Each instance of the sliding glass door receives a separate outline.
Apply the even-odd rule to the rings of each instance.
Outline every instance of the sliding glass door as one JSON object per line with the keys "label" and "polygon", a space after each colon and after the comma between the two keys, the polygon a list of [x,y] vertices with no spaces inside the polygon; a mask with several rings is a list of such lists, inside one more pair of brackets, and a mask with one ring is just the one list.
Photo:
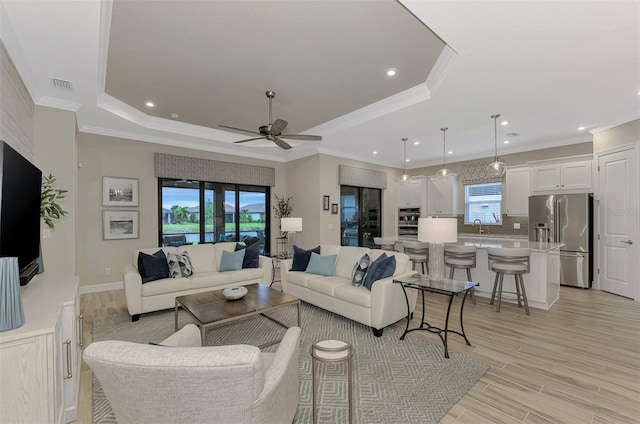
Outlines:
{"label": "sliding glass door", "polygon": [[379,237],[381,233],[381,190],[361,187],[347,186],[341,186],[340,206],[341,216],[341,244],[347,246],[355,246],[374,247],[373,237]]}

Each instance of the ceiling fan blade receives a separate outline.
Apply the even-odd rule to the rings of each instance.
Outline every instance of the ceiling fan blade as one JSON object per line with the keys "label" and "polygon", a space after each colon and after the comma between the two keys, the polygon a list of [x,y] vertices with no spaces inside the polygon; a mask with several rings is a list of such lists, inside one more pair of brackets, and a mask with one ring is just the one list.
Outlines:
{"label": "ceiling fan blade", "polygon": [[260,135],[260,133],[258,132],[253,131],[239,128],[230,126],[222,125],[217,125],[220,127],[236,130]]}
{"label": "ceiling fan blade", "polygon": [[277,137],[274,137],[272,141],[276,144],[283,149],[290,149],[293,147],[287,143],[283,140]]}
{"label": "ceiling fan blade", "polygon": [[265,137],[255,137],[257,138],[253,138],[241,140],[233,142],[234,143],[242,143],[257,140],[263,139]]}
{"label": "ceiling fan blade", "polygon": [[271,133],[275,136],[280,135],[283,130],[287,127],[288,123],[287,121],[280,119],[276,119],[271,126]]}
{"label": "ceiling fan blade", "polygon": [[279,137],[300,140],[311,140],[318,141],[322,140],[322,136],[314,135],[294,134],[283,134]]}

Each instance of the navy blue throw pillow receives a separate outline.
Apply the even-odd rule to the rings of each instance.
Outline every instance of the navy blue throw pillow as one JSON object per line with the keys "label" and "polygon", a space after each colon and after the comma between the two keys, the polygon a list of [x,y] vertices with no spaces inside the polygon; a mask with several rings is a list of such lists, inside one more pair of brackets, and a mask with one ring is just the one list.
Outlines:
{"label": "navy blue throw pillow", "polygon": [[292,267],[291,267],[290,271],[304,271],[306,270],[310,260],[312,252],[320,255],[320,246],[309,250],[305,250],[294,245],[293,247],[294,251]]}
{"label": "navy blue throw pillow", "polygon": [[169,270],[166,256],[163,250],[159,250],[152,255],[146,254],[142,252],[139,252],[138,261],[138,270],[142,278],[142,283],[145,283],[165,278],[169,278]]}
{"label": "navy blue throw pillow", "polygon": [[242,268],[259,268],[259,259],[260,243],[254,243],[248,246],[243,245],[236,243],[235,251],[246,249],[243,261]]}
{"label": "navy blue throw pillow", "polygon": [[394,274],[396,266],[396,259],[394,255],[388,256],[384,253],[370,265],[366,275],[365,276],[363,285],[368,289],[371,290],[373,284],[378,280],[390,277]]}

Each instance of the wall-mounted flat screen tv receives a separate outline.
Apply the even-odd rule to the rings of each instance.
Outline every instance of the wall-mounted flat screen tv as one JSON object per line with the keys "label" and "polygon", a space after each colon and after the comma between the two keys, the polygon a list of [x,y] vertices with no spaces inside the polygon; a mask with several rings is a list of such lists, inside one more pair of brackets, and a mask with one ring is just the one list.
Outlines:
{"label": "wall-mounted flat screen tv", "polygon": [[40,211],[42,174],[39,169],[5,142],[0,139],[0,257],[17,257],[20,271],[20,285],[26,285],[33,276],[37,273],[40,248]]}

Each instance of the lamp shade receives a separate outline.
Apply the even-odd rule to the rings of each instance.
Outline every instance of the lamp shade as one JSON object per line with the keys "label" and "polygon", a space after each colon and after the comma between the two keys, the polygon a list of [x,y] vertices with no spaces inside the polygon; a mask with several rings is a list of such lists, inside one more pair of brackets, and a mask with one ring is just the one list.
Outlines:
{"label": "lamp shade", "polygon": [[281,218],[281,232],[302,232],[302,218],[288,217],[286,218]]}
{"label": "lamp shade", "polygon": [[457,242],[457,218],[418,218],[418,241],[436,243],[450,243]]}

